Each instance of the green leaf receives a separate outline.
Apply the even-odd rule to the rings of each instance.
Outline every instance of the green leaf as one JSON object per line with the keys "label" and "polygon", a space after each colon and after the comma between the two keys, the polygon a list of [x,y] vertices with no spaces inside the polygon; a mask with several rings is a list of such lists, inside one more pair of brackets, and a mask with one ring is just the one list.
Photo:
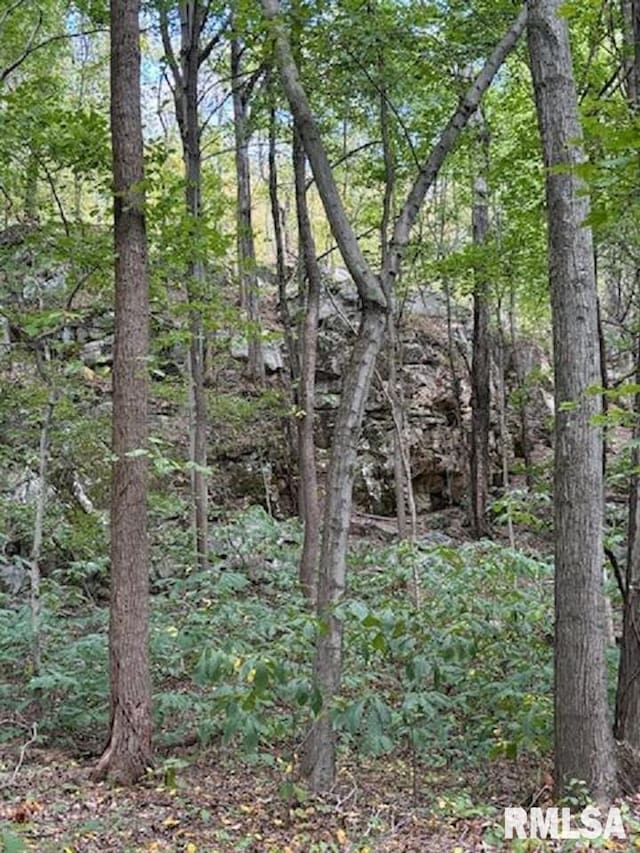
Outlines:
{"label": "green leaf", "polygon": [[22,853],[28,849],[21,837],[8,830],[5,830],[0,837],[2,844],[2,850],[6,853]]}

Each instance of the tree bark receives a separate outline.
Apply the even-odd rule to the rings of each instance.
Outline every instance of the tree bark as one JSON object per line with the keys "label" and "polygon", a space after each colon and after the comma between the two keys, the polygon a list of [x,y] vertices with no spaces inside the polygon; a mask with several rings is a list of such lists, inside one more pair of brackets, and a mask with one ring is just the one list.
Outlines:
{"label": "tree bark", "polygon": [[294,125],[293,161],[299,242],[304,262],[305,277],[307,283],[301,333],[301,367],[299,389],[299,406],[298,433],[301,492],[301,504],[304,528],[304,538],[299,567],[299,579],[305,597],[314,603],[317,599],[318,565],[320,550],[320,529],[321,513],[319,501],[315,446],[315,374],[316,370],[321,276],[306,198],[305,154],[300,135]]}
{"label": "tree bark", "polygon": [[[398,536],[402,540],[406,539],[408,531],[405,493],[411,486],[411,480],[405,476],[405,464],[408,460],[404,440],[405,417],[401,389],[398,379],[398,368],[399,350],[394,295],[390,287],[390,279],[385,279],[382,284],[387,286],[385,293],[388,307],[387,316],[387,350],[388,372],[387,395],[394,425],[393,436],[393,460],[394,482]],[[382,141],[385,182],[382,216],[380,226],[381,266],[385,268],[389,247],[389,230],[392,223],[396,168],[389,114],[388,96],[385,78],[384,50],[380,45],[378,49],[379,95],[379,118]],[[415,539],[415,522],[412,526],[412,539]]]}
{"label": "tree bark", "polygon": [[472,215],[473,241],[478,254],[474,274],[473,309],[473,334],[471,380],[471,419],[470,464],[471,486],[471,518],[473,535],[479,539],[490,534],[487,513],[489,478],[490,381],[489,296],[489,281],[482,253],[489,236],[488,176],[488,153],[489,137],[483,114],[479,110],[473,120],[477,130],[476,161],[479,165],[474,179],[473,192],[474,197]]}
{"label": "tree bark", "polygon": [[529,0],[529,51],[546,170],[549,269],[552,303],[556,410],[554,500],[555,544],[555,793],[564,794],[574,779],[584,781],[595,799],[607,802],[617,791],[614,745],[608,717],[605,608],[602,563],[603,488],[601,436],[591,420],[601,412],[600,397],[587,390],[600,382],[597,318],[597,295],[591,230],[583,225],[589,211],[589,198],[573,168],[584,159],[580,145],[581,131],[566,18],[559,16],[561,0]]}
{"label": "tree bark", "polygon": [[151,686],[148,644],[149,603],[147,513],[147,374],[149,301],[147,247],[144,214],[144,179],[140,89],[139,0],[111,0],[111,122],[114,194],[116,319],[113,370],[113,462],[111,508],[111,591],[109,640],[110,654],[111,700],[110,738],[95,770],[94,779],[108,777],[120,784],[130,784],[140,778],[151,763]]}

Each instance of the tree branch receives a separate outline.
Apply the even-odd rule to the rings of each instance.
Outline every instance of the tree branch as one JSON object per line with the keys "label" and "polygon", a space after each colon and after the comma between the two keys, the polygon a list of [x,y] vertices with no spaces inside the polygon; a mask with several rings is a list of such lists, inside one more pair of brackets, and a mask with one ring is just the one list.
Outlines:
{"label": "tree branch", "polygon": [[395,225],[387,261],[383,270],[383,278],[389,278],[392,284],[397,275],[401,259],[409,239],[411,231],[427,192],[432,185],[445,159],[453,148],[471,116],[475,111],[497,72],[509,54],[513,50],[525,28],[527,14],[525,5],[482,69],[461,100],[457,109],[450,119],[415,180]]}
{"label": "tree branch", "polygon": [[183,84],[181,73],[170,38],[168,20],[166,8],[161,3],[159,11],[159,18],[161,38],[166,59],[172,73],[175,90],[181,89]]}
{"label": "tree branch", "polygon": [[299,129],[333,235],[338,244],[345,263],[355,283],[362,303],[374,303],[386,308],[386,301],[379,279],[374,273],[363,255],[356,236],[347,215],[333,175],[330,163],[304,89],[300,81],[297,65],[293,56],[287,31],[280,17],[278,0],[262,0],[263,10],[272,30],[284,89]]}
{"label": "tree branch", "polygon": [[0,71],[0,83],[3,83],[7,77],[21,65],[34,53],[53,43],[60,41],[108,32],[106,28],[97,28],[89,30],[72,33],[64,33],[51,36],[36,44],[32,44],[41,26],[42,17],[31,36],[29,43],[21,55],[17,59]]}
{"label": "tree branch", "polygon": [[[213,50],[220,41],[231,21],[231,17],[229,14],[223,22],[220,28],[200,51],[198,59],[198,64],[201,65],[208,59]],[[206,14],[203,20],[203,27],[206,19]]]}

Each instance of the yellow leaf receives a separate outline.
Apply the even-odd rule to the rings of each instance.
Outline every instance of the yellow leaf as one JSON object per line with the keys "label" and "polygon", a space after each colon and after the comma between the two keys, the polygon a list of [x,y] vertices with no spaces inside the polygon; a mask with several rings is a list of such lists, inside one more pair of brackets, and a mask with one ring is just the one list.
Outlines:
{"label": "yellow leaf", "polygon": [[343,847],[347,842],[347,833],[342,829],[340,828],[336,830],[336,837],[339,844]]}
{"label": "yellow leaf", "polygon": [[180,821],[176,817],[170,816],[164,820],[163,825],[167,828],[171,828],[179,825]]}
{"label": "yellow leaf", "polygon": [[193,842],[189,842],[186,846],[185,849],[185,853],[197,853],[197,846]]}

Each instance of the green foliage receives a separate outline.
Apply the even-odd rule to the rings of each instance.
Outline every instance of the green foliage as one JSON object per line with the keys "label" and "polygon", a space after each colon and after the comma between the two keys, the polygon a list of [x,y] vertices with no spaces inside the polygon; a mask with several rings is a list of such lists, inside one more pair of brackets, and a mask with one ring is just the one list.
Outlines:
{"label": "green foliage", "polygon": [[[498,546],[486,544],[459,548],[395,546],[352,551],[353,590],[338,609],[345,625],[344,691],[330,712],[346,747],[377,757],[396,750],[429,757],[431,764],[483,761],[496,756],[516,757],[522,752],[544,753],[549,749],[551,726],[551,567]],[[216,546],[210,571],[162,579],[154,598],[151,638],[156,724],[169,742],[196,731],[204,743],[214,738],[255,755],[286,747],[293,758],[311,720],[321,709],[321,700],[311,681],[311,660],[319,625],[297,591],[296,564],[300,535],[296,523],[278,523],[256,507],[216,529]],[[0,711],[27,709],[34,695],[48,697],[41,733],[47,739],[73,738],[77,743],[101,737],[107,714],[106,610],[95,605],[78,605],[69,589],[52,579],[45,583],[43,626],[43,670],[36,678],[28,671],[29,625],[28,609],[0,609],[0,665],[6,686],[0,689]],[[417,609],[407,592],[416,570],[420,576],[422,603]]]}
{"label": "green foliage", "polygon": [[551,497],[549,493],[540,489],[533,491],[525,489],[511,489],[510,491],[492,502],[490,508],[496,524],[505,525],[510,519],[511,523],[522,525],[532,530],[541,531],[549,528],[550,523]]}

